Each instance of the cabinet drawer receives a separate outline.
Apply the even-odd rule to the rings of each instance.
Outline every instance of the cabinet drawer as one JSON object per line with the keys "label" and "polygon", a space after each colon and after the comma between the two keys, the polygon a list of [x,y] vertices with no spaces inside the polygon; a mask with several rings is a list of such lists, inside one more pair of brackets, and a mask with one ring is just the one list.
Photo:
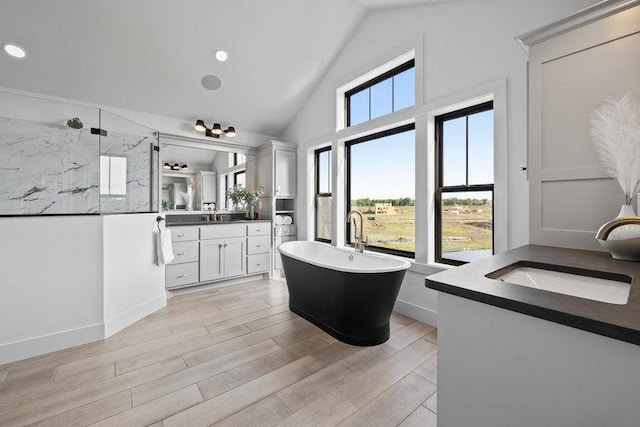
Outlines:
{"label": "cabinet drawer", "polygon": [[247,273],[250,274],[254,273],[265,272],[269,270],[269,253],[262,254],[250,255],[247,258]]}
{"label": "cabinet drawer", "polygon": [[178,264],[190,262],[197,262],[199,255],[199,248],[198,241],[189,241],[185,242],[177,242],[173,243],[173,247],[174,259],[170,264]]}
{"label": "cabinet drawer", "polygon": [[198,227],[189,227],[181,226],[179,227],[171,227],[172,242],[191,241],[198,240]]}
{"label": "cabinet drawer", "polygon": [[296,234],[296,226],[294,225],[276,225],[275,228],[275,236],[295,236]]}
{"label": "cabinet drawer", "polygon": [[190,262],[192,263],[176,264],[167,265],[165,272],[165,284],[166,288],[171,288],[197,283],[199,280],[198,276],[199,262]]}
{"label": "cabinet drawer", "polygon": [[246,228],[245,224],[221,224],[217,225],[209,225],[200,227],[200,240],[236,237],[242,237],[246,236]]}
{"label": "cabinet drawer", "polygon": [[294,236],[285,236],[281,237],[276,237],[275,240],[275,246],[274,251],[278,253],[278,249],[277,249],[280,244],[290,241],[296,240],[296,237]]}
{"label": "cabinet drawer", "polygon": [[265,236],[255,236],[247,238],[247,254],[251,255],[252,254],[256,254],[265,253],[270,251],[270,240],[271,238],[269,234]]}
{"label": "cabinet drawer", "polygon": [[267,222],[260,222],[262,223],[247,224],[247,236],[255,236],[266,235],[270,236],[271,223]]}

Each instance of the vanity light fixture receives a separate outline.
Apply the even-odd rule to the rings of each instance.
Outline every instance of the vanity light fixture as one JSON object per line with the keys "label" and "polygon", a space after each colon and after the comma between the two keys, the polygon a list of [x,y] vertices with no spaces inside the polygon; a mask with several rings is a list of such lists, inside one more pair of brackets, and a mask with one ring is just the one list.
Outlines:
{"label": "vanity light fixture", "polygon": [[209,137],[218,138],[224,133],[228,137],[232,137],[236,136],[236,132],[234,126],[228,126],[224,131],[219,123],[214,123],[210,129],[205,126],[203,119],[197,119],[195,126],[195,130],[201,132],[205,132],[205,135]]}
{"label": "vanity light fixture", "polygon": [[185,163],[184,162],[181,166],[179,163],[174,163],[173,165],[167,162],[165,162],[163,166],[163,169],[176,171],[185,170],[189,168],[187,164]]}

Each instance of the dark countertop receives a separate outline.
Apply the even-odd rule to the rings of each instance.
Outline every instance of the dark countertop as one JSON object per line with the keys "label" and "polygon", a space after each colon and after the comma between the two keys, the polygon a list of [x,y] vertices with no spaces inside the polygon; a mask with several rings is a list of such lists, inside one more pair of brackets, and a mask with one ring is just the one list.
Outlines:
{"label": "dark countertop", "polygon": [[[610,253],[533,245],[527,245],[510,251],[431,275],[426,277],[426,287],[439,291],[576,328],[638,345],[640,345],[640,262],[621,261],[612,259]],[[624,305],[612,304],[505,283],[484,276],[519,261],[524,261],[561,266],[558,271],[574,268],[603,272],[600,278],[614,278],[613,276],[625,275],[632,277],[628,303]]]}

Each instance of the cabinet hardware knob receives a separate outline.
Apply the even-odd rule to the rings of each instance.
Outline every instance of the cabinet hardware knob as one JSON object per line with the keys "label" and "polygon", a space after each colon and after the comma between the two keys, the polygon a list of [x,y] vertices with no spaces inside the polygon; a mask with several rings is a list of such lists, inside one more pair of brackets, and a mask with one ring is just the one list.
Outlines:
{"label": "cabinet hardware knob", "polygon": [[261,263],[257,263],[256,266],[261,266],[262,264]]}
{"label": "cabinet hardware knob", "polygon": [[175,237],[185,237],[185,234],[179,234]]}
{"label": "cabinet hardware knob", "polygon": [[258,248],[263,246],[261,244],[257,244],[256,247],[258,247]]}
{"label": "cabinet hardware knob", "polygon": [[256,229],[257,232],[261,232],[263,230],[261,229]]}
{"label": "cabinet hardware knob", "polygon": [[186,274],[181,274],[176,277],[178,278],[182,278],[186,277]]}
{"label": "cabinet hardware knob", "polygon": [[185,255],[185,252],[180,252],[175,255],[179,256]]}

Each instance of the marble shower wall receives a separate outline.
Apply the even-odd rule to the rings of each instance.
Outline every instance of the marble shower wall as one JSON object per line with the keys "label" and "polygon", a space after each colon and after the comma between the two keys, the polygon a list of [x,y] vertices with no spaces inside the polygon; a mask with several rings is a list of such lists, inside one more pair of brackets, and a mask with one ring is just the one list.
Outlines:
{"label": "marble shower wall", "polygon": [[106,213],[129,212],[148,212],[158,210],[153,206],[155,198],[153,191],[157,192],[157,187],[152,185],[153,179],[157,178],[157,174],[153,172],[158,161],[152,161],[153,148],[158,142],[156,136],[140,136],[124,134],[108,131],[108,137],[101,137],[100,148],[100,156],[125,157],[127,163],[126,196],[114,196],[107,194],[100,194],[100,200],[101,212]]}
{"label": "marble shower wall", "polygon": [[24,120],[0,117],[0,215],[81,214],[99,213],[99,175],[98,136],[91,134],[88,128],[77,130],[63,126],[40,123]]}
{"label": "marble shower wall", "polygon": [[[0,117],[0,215],[94,214],[103,213],[148,212],[157,210],[157,185],[154,181],[158,178],[157,153],[152,149],[157,143],[157,136],[150,132],[148,136],[130,135],[107,130],[108,137],[93,136],[88,127],[78,130],[61,125],[54,125],[12,118]],[[100,156],[125,157],[127,165],[126,180],[126,195],[100,194]]]}

